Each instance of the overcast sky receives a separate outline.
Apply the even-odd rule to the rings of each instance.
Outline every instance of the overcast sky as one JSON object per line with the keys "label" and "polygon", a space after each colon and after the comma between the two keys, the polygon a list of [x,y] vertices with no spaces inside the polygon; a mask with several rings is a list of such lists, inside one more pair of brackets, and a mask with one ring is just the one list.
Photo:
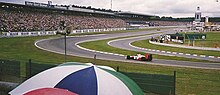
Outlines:
{"label": "overcast sky", "polygon": [[[163,16],[182,17],[193,17],[196,10],[196,7],[199,6],[201,7],[202,15],[203,17],[207,16],[214,17],[220,17],[220,0],[219,1],[217,0],[112,0],[113,10],[117,10],[128,11],[138,13],[142,13],[152,15]],[[49,0],[53,2],[53,4],[60,4],[67,5],[71,4],[83,6],[90,6],[94,8],[101,8],[110,9],[111,7],[111,0]],[[24,1],[28,1],[26,0],[0,0],[2,2],[7,2],[24,4]],[[27,0],[29,1],[38,2],[47,3],[48,0]]]}

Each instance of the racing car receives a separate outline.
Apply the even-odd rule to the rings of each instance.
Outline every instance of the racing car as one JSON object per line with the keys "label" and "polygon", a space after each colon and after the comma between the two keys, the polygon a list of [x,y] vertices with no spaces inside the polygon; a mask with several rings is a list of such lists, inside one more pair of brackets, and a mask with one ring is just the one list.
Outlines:
{"label": "racing car", "polygon": [[152,61],[152,58],[153,60],[152,54],[149,54],[147,53],[143,55],[139,54],[138,54],[134,56],[127,55],[126,58],[126,59],[130,60],[130,59],[142,61]]}

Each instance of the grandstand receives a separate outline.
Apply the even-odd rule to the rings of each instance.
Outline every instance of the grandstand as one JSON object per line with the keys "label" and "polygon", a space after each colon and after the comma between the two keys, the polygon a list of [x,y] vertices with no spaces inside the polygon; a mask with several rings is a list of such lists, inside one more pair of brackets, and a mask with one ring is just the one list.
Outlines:
{"label": "grandstand", "polygon": [[149,15],[130,12],[114,11],[113,10],[101,9],[92,8],[91,6],[85,7],[86,6],[66,5],[53,5],[52,2],[48,2],[48,4],[33,2],[26,1],[24,5],[23,4],[19,4],[0,2],[0,28],[1,32],[15,32],[20,31],[18,32],[31,31],[42,31],[42,30],[46,31],[57,30],[60,21],[65,21],[68,27],[68,25],[74,26],[75,29],[96,29],[117,28],[123,28],[130,27],[130,22],[140,22],[138,23],[148,22],[146,26],[167,26],[186,25],[186,22],[182,23],[183,22],[169,21],[158,21],[160,20],[155,21],[153,20],[160,18],[159,16]]}
{"label": "grandstand", "polygon": [[87,29],[106,28],[113,28],[126,27],[126,24],[122,19],[114,17],[110,17],[109,15],[103,15],[95,13],[94,14],[90,13],[79,12],[66,10],[57,9],[40,7],[14,4],[6,3],[1,3],[1,9],[0,13],[2,25],[1,24],[1,29],[4,31],[28,31],[49,30],[56,30],[58,26],[60,21],[65,21],[68,25],[72,25],[76,27],[78,29]]}

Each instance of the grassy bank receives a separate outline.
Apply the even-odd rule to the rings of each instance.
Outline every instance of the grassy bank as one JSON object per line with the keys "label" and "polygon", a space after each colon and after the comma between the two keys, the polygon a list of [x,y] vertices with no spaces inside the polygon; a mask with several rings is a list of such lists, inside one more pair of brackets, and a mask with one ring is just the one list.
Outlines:
{"label": "grassy bank", "polygon": [[[115,61],[95,60],[87,58],[83,58],[74,56],[67,56],[67,61],[88,62],[94,62],[98,65],[106,65],[115,68],[119,66],[121,71],[132,72],[150,73],[157,74],[171,74],[175,69],[177,72],[177,94],[180,95],[186,95],[190,94],[201,95],[217,95],[220,93],[219,88],[220,90],[220,70],[209,70],[199,69],[183,68],[175,67],[159,66],[143,64],[136,64],[120,62]],[[0,58],[3,59],[9,59],[18,60],[23,62],[27,62],[29,58],[33,60],[33,62],[38,62],[48,64],[59,64],[63,62],[64,62],[64,56],[59,54],[51,53],[52,52],[43,51],[35,47],[34,44],[35,41],[40,39],[44,39],[53,36],[44,36],[40,37],[33,37],[11,38],[1,38],[0,41]]]}
{"label": "grassy bank", "polygon": [[[220,46],[220,40],[219,35],[220,37],[220,32],[218,31],[213,31],[209,32],[205,32],[201,34],[206,34],[206,39],[202,40],[203,39],[198,39],[194,40],[194,41],[194,46],[200,47],[204,47],[219,48]],[[185,43],[183,45],[192,45],[193,43],[193,41],[191,41],[187,39],[185,39]],[[191,32],[189,32],[187,33],[186,34],[197,34],[199,33]],[[179,43],[168,42],[168,43],[173,44],[179,44]],[[179,33],[184,35],[185,34],[186,33]],[[181,45],[183,44],[180,44]]]}

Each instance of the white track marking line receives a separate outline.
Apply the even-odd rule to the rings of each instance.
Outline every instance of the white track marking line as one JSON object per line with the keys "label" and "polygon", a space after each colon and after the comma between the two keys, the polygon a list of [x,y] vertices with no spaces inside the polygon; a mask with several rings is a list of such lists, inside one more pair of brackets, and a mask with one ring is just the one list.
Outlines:
{"label": "white track marking line", "polygon": [[177,54],[183,55],[185,53],[179,53]]}
{"label": "white track marking line", "polygon": [[162,51],[160,52],[165,53],[167,51]]}
{"label": "white track marking line", "polygon": [[115,55],[119,56],[119,54],[112,54]]}
{"label": "white track marking line", "polygon": [[[124,57],[126,55],[118,54],[117,54],[106,52],[93,50],[82,47],[78,45],[80,42],[74,44],[79,48],[87,51],[101,53],[102,54],[106,54],[113,55],[120,56]],[[110,41],[107,43],[110,44],[112,42]]]}
{"label": "white track marking line", "polygon": [[112,55],[114,54],[112,53],[107,53]]}
{"label": "white track marking line", "polygon": [[177,52],[172,52],[172,54],[177,54]]}
{"label": "white track marking line", "polygon": [[169,51],[167,51],[167,53],[172,53]]}
{"label": "white track marking line", "polygon": [[156,52],[160,52],[160,50],[156,50]]}
{"label": "white track marking line", "polygon": [[148,51],[150,49],[143,49]]}
{"label": "white track marking line", "polygon": [[119,54],[119,56],[123,56],[122,57],[126,55]]}
{"label": "white track marking line", "polygon": [[204,55],[200,55],[200,57],[207,57]]}
{"label": "white track marking line", "polygon": [[99,51],[99,53],[103,53],[105,52]]}
{"label": "white track marking line", "polygon": [[193,54],[193,56],[199,56],[197,54]]}
{"label": "white track marking line", "polygon": [[207,56],[210,58],[216,58],[213,56]]}
{"label": "white track marking line", "polygon": [[184,54],[187,55],[192,55],[190,54]]}

